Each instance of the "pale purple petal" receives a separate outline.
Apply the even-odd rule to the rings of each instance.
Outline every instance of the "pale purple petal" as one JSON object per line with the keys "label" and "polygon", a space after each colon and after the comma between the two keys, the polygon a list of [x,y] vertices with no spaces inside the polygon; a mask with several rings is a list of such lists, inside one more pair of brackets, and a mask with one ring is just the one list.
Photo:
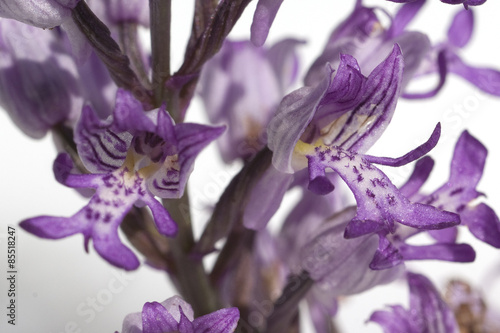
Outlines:
{"label": "pale purple petal", "polygon": [[295,82],[299,73],[299,58],[296,50],[297,46],[304,44],[305,41],[289,38],[276,43],[267,50],[266,55],[280,83],[282,93],[285,93],[288,88]]}
{"label": "pale purple petal", "polygon": [[468,207],[460,214],[463,221],[468,227],[470,231],[476,238],[497,248],[500,248],[500,222],[498,217],[493,210],[488,205],[481,203],[474,207]]}
{"label": "pale purple petal", "polygon": [[46,29],[53,28],[60,25],[65,21],[71,17],[71,9],[75,7],[79,0],[59,0],[25,0],[21,1],[1,0],[0,3],[0,17],[7,18],[11,18],[27,24]]}
{"label": "pale purple petal", "polygon": [[127,131],[133,134],[144,132],[155,132],[155,127],[153,121],[146,116],[142,105],[129,91],[119,88],[116,94],[115,106],[113,115],[114,119],[113,124],[113,129],[117,132],[123,132]]}
{"label": "pale purple petal", "polygon": [[500,71],[491,68],[477,67],[471,66],[462,61],[457,55],[450,52],[447,52],[449,71],[462,77],[483,91],[496,96],[500,96]]}
{"label": "pale purple petal", "polygon": [[333,298],[343,295],[357,294],[378,285],[387,283],[397,278],[405,269],[401,266],[390,270],[380,271],[372,270],[369,265],[378,243],[376,235],[362,237],[346,240],[343,236],[346,223],[339,223],[335,220],[316,230],[317,236],[309,240],[301,250],[300,255],[301,267],[306,270],[315,281],[322,292]]}
{"label": "pale purple petal", "polygon": [[443,333],[456,332],[458,329],[454,316],[451,310],[441,298],[439,293],[429,280],[422,275],[408,273],[408,280],[410,288],[410,319],[417,332],[426,332]]}
{"label": "pale purple petal", "polygon": [[388,38],[392,38],[400,35],[404,31],[406,27],[413,19],[418,13],[422,7],[425,3],[425,0],[418,0],[404,5],[398,10],[393,19],[387,35]]}
{"label": "pale purple petal", "polygon": [[194,313],[191,305],[184,300],[179,296],[174,296],[167,299],[161,303],[162,305],[174,319],[178,322],[180,322],[181,316],[181,308],[183,313],[190,321],[194,321]]}
{"label": "pale purple petal", "polygon": [[230,162],[237,158],[249,159],[265,146],[267,139],[265,133],[265,128],[294,76],[296,57],[293,52],[296,44],[293,40],[286,40],[277,44],[270,49],[257,48],[251,43],[246,41],[236,42],[226,41],[220,51],[203,69],[200,80],[201,89],[200,93],[206,110],[211,122],[215,124],[225,123],[229,128],[217,142],[225,162]]}
{"label": "pale purple petal", "polygon": [[282,101],[275,116],[269,123],[267,132],[268,138],[268,146],[273,152],[273,164],[275,168],[283,172],[293,173],[292,160],[292,156],[295,145],[306,128],[311,121],[320,100],[326,93],[331,81],[329,74],[324,81],[315,88],[305,87],[299,89],[286,96]]}
{"label": "pale purple petal", "polygon": [[448,40],[452,45],[456,47],[461,48],[465,47],[468,43],[472,35],[474,23],[474,18],[472,10],[461,10],[456,14],[448,31]]}
{"label": "pale purple petal", "polygon": [[400,306],[391,306],[392,312],[384,311],[377,311],[371,315],[370,320],[379,323],[383,328],[385,333],[398,333],[402,332],[409,333],[419,333],[423,332],[442,333],[458,332],[458,327],[454,317],[453,313],[442,299],[439,293],[429,280],[425,276],[408,272],[407,276],[410,289],[410,309],[406,310]]}
{"label": "pale purple petal", "polygon": [[280,7],[283,0],[259,0],[256,10],[254,14],[253,20],[251,28],[251,41],[257,46],[262,46],[267,38],[270,28]]}
{"label": "pale purple petal", "polygon": [[236,328],[240,316],[238,308],[226,308],[195,319],[193,322],[196,333],[232,333]]}
{"label": "pale purple petal", "polygon": [[167,310],[164,306],[157,302],[149,302],[144,304],[142,311],[142,323],[143,329],[142,333],[167,333],[174,332],[178,331],[179,324],[174,318]]}
{"label": "pale purple petal", "polygon": [[436,86],[432,89],[426,92],[417,93],[405,92],[402,97],[410,99],[417,99],[428,98],[436,96],[438,92],[442,89],[446,81],[448,70],[448,66],[446,58],[446,51],[440,51],[437,56],[437,71],[439,75],[439,80]]}
{"label": "pale purple petal", "polygon": [[369,320],[377,323],[382,326],[384,333],[420,333],[414,330],[410,322],[410,315],[403,307],[399,306],[391,306],[391,312],[387,311],[376,311],[370,316]]}
{"label": "pale purple petal", "polygon": [[108,172],[115,170],[123,165],[133,136],[127,132],[117,133],[112,130],[112,118],[104,121],[97,118],[94,112],[89,106],[85,106],[82,111],[81,117],[77,125],[75,132],[75,142],[77,146],[79,154],[86,168],[93,173]]}
{"label": "pale purple petal", "polygon": [[243,218],[244,227],[255,230],[260,230],[265,227],[280,206],[283,198],[293,179],[292,175],[283,173],[277,170],[271,165],[255,185],[248,199]]}

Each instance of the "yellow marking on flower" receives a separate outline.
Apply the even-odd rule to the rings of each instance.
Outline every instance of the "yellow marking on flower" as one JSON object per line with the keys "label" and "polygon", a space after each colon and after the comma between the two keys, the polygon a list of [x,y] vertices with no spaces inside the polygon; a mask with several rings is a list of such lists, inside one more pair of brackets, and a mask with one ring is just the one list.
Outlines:
{"label": "yellow marking on flower", "polygon": [[166,157],[165,161],[162,163],[152,163],[149,165],[140,169],[138,172],[142,177],[146,178],[152,175],[157,172],[160,168],[164,167],[168,170],[174,170],[179,171],[180,167],[178,163],[178,156],[176,153],[175,155],[171,155]]}
{"label": "yellow marking on flower", "polygon": [[313,144],[306,143],[299,139],[295,146],[292,157],[292,168],[297,171],[307,167],[307,160],[306,155],[315,155],[315,149],[318,147],[325,148],[327,147],[323,142],[321,138]]}

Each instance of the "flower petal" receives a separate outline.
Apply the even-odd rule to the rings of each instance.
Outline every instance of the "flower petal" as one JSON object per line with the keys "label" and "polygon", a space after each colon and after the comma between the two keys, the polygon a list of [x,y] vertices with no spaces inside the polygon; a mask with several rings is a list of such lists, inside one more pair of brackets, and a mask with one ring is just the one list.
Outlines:
{"label": "flower petal", "polygon": [[458,56],[450,51],[451,52],[447,52],[448,64],[449,71],[460,76],[485,92],[496,96],[500,96],[500,71],[489,68],[477,67],[471,66],[462,61]]}
{"label": "flower petal", "polygon": [[453,313],[441,298],[438,291],[426,277],[422,275],[412,273],[408,273],[408,281],[410,289],[410,319],[415,328],[415,332],[420,332],[424,331],[439,333],[457,332],[458,328]]}
{"label": "flower petal", "polygon": [[500,220],[493,210],[487,204],[481,203],[474,207],[468,207],[460,214],[463,221],[468,227],[470,231],[476,238],[497,248],[500,248]]}
{"label": "flower petal", "polygon": [[144,304],[142,311],[142,323],[143,329],[142,333],[165,333],[174,332],[178,331],[179,324],[163,305],[157,302],[148,302]]}
{"label": "flower petal", "polygon": [[163,198],[178,198],[182,196],[189,176],[193,168],[196,157],[204,148],[222,134],[225,130],[225,126],[215,127],[189,123],[182,123],[175,126],[175,135],[178,142],[176,155],[167,157],[167,158],[159,170],[147,178],[148,188],[153,195]]}
{"label": "flower petal", "polygon": [[112,118],[105,121],[98,119],[90,106],[84,106],[80,119],[76,126],[75,137],[75,142],[77,145],[78,152],[85,166],[90,172],[97,173],[109,172],[117,169],[123,165],[129,147],[133,136],[127,132],[117,133],[111,129],[112,125]]}
{"label": "flower petal", "polygon": [[417,161],[414,168],[413,172],[410,176],[406,183],[402,185],[399,189],[402,194],[407,197],[410,198],[417,193],[428,178],[432,169],[434,165],[434,162],[432,158],[428,156],[424,156],[424,157]]}
{"label": "flower petal", "polygon": [[467,45],[472,35],[474,22],[473,10],[464,10],[460,11],[456,14],[448,31],[448,41],[454,46],[458,48],[462,48]]}
{"label": "flower petal", "polygon": [[283,198],[290,186],[294,176],[280,172],[271,165],[263,175],[253,189],[248,199],[243,218],[243,223],[246,228],[256,230],[260,230],[266,227],[271,218],[276,212],[280,206]]}
{"label": "flower petal", "polygon": [[369,320],[377,323],[382,326],[384,333],[399,333],[403,332],[408,333],[417,333],[417,331],[414,331],[409,321],[409,314],[403,307],[399,306],[391,306],[391,312],[387,311],[376,311],[370,316]]}
{"label": "flower petal", "polygon": [[239,310],[236,307],[230,308],[222,309],[195,319],[193,322],[196,333],[231,333],[235,331],[237,324],[239,320],[240,316]]}
{"label": "flower petal", "polygon": [[345,237],[350,238],[357,237],[361,235],[381,230],[385,230],[389,232],[394,232],[394,221],[419,229],[439,229],[459,224],[460,220],[457,214],[439,210],[434,207],[417,203],[412,204],[407,198],[403,196],[384,173],[372,165],[360,155],[337,148],[323,148],[317,147],[314,152],[307,155],[311,165],[317,168],[330,168],[337,172],[354,194],[358,207],[356,215],[347,227]]}
{"label": "flower petal", "polygon": [[251,41],[257,46],[262,46],[267,38],[270,28],[280,7],[283,0],[259,0],[256,10],[254,14],[253,21],[251,27]]}

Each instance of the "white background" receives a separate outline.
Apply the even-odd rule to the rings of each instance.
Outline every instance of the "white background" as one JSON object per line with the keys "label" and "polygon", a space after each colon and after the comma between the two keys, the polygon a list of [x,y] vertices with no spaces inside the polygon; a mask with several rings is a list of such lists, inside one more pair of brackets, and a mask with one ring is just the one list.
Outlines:
{"label": "white background", "polygon": [[[5,236],[8,224],[15,225],[25,218],[42,215],[71,216],[86,203],[77,193],[56,183],[51,172],[55,151],[50,135],[38,141],[27,138],[13,125],[5,112],[0,112],[0,175],[2,216],[0,220],[0,297],[3,310],[0,310],[0,331],[5,332],[28,332],[47,333],[78,332],[91,333],[120,331],[123,318],[127,313],[140,311],[146,301],[161,301],[174,294],[164,274],[145,266],[123,278],[121,271],[110,266],[91,249],[88,255],[83,251],[83,240],[80,235],[57,241],[39,239],[17,228],[18,271],[17,300],[17,327],[7,326],[4,305],[7,289],[4,273],[6,269]],[[487,96],[459,78],[450,77],[442,93],[432,101],[399,102],[392,125],[369,153],[382,156],[400,156],[426,139],[437,122],[441,121],[443,128],[442,140],[431,154],[437,162],[426,189],[433,190],[447,179],[454,142],[465,127],[489,148],[490,152],[484,176],[477,189],[488,194],[486,201],[500,213],[499,139],[500,99]],[[286,0],[278,15],[268,40],[268,44],[289,36],[306,39],[309,43],[300,49],[303,72],[319,53],[331,29],[350,12],[354,1]],[[500,254],[489,246],[477,242],[463,229],[459,240],[473,243],[478,255],[474,264],[456,264],[439,262],[411,263],[410,269],[428,274],[438,287],[443,287],[449,278],[464,278],[482,291],[489,302],[499,310],[500,280]],[[342,300],[338,319],[342,332],[382,332],[377,325],[364,323],[374,309],[381,309],[386,304],[407,303],[407,290],[403,281],[390,286],[380,287],[362,295]],[[475,10],[477,23],[473,40],[463,54],[471,63],[500,67],[498,41],[500,3],[491,0]],[[205,185],[225,168],[234,174],[239,165],[223,166],[215,156],[217,151],[213,145],[200,156],[192,178],[191,193],[198,197],[193,206],[204,207],[215,202],[222,187],[215,190]],[[432,33],[433,41],[443,40],[452,15],[461,7],[442,4],[437,0],[430,0],[424,10],[412,25],[414,29]],[[174,0],[173,17],[173,69],[180,64],[191,24],[192,6]],[[249,37],[249,27],[256,2],[254,0],[230,36],[240,39]],[[189,112],[189,119],[206,122],[198,101],[194,102]],[[403,171],[386,171],[395,183],[401,183],[411,168],[402,168]],[[381,0],[375,0],[368,3],[381,5],[393,12],[397,5]],[[199,224],[209,215],[200,208],[195,211]],[[92,312],[88,303],[95,299],[100,311]],[[84,315],[77,314],[77,309],[88,312]]]}

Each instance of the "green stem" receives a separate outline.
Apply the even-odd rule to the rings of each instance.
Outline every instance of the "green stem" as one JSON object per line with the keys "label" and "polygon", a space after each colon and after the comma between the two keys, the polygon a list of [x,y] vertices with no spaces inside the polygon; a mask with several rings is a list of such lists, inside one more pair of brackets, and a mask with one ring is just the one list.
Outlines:
{"label": "green stem", "polygon": [[152,60],[153,78],[152,78],[155,102],[157,107],[167,100],[167,95],[165,83],[170,76],[170,40],[171,18],[171,0],[149,0],[150,10],[151,32]]}
{"label": "green stem", "polygon": [[177,223],[179,228],[177,236],[170,242],[171,246],[171,252],[175,265],[173,274],[175,274],[175,280],[184,298],[192,306],[196,317],[213,312],[221,307],[214,290],[210,283],[202,262],[191,255],[195,243],[193,234],[189,208],[189,201],[187,191],[185,191],[184,195],[179,199],[162,200],[164,205],[172,217]]}

